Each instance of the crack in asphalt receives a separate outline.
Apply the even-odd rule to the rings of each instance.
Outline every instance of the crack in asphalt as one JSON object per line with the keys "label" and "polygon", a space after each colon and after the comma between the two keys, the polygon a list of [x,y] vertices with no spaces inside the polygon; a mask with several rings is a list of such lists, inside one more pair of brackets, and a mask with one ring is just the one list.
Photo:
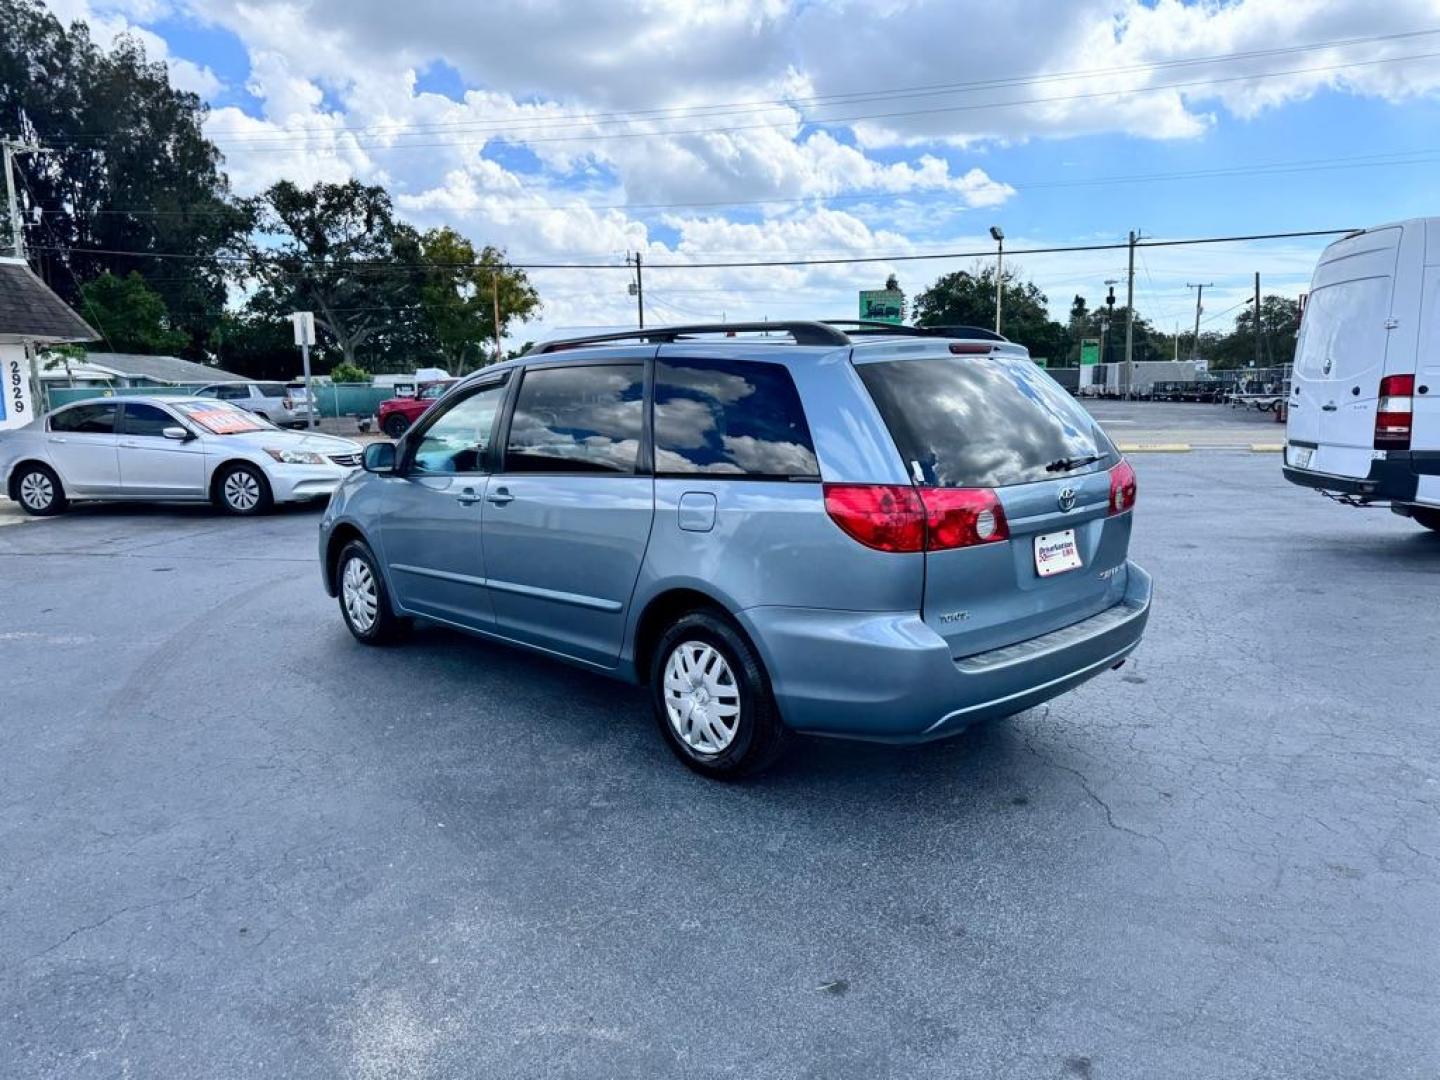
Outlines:
{"label": "crack in asphalt", "polygon": [[77,936],[98,928],[125,914],[165,906],[177,904],[193,899],[204,891],[204,885],[182,896],[165,898],[141,904],[128,905],[108,914],[99,920],[74,928],[63,937],[49,946],[24,958],[24,962],[33,961],[56,950]]}
{"label": "crack in asphalt", "polygon": [[1117,820],[1109,803],[1096,792],[1087,776],[1079,769],[1053,760],[1040,752],[1034,745],[1029,735],[1022,737],[1023,744],[1029,752],[1046,766],[1070,774],[1076,778],[1085,794],[1103,812],[1108,828],[1157,844],[1164,854],[1168,864],[1171,859],[1171,853],[1167,843],[1159,836],[1143,832],[1121,823]]}

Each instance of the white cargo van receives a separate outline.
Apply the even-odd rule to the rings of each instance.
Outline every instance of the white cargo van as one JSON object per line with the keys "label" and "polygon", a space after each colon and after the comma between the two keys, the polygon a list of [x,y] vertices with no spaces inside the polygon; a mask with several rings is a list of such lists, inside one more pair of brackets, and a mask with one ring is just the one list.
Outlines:
{"label": "white cargo van", "polygon": [[1316,268],[1298,339],[1290,398],[1284,473],[1291,482],[1317,489],[1356,505],[1384,504],[1426,527],[1440,532],[1440,218],[1428,218],[1377,227],[1347,236],[1326,248]]}

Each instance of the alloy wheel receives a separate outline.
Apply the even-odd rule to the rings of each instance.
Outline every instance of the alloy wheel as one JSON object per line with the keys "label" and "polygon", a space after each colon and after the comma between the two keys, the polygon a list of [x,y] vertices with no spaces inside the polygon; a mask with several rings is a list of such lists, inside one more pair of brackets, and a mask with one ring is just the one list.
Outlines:
{"label": "alloy wheel", "polygon": [[20,500],[29,509],[35,511],[46,511],[54,500],[54,486],[50,479],[43,472],[35,471],[27,474],[21,481],[19,489]]}
{"label": "alloy wheel", "polygon": [[253,475],[243,470],[236,470],[225,479],[222,490],[226,503],[234,510],[243,512],[253,510],[259,502],[261,496],[259,484]]}

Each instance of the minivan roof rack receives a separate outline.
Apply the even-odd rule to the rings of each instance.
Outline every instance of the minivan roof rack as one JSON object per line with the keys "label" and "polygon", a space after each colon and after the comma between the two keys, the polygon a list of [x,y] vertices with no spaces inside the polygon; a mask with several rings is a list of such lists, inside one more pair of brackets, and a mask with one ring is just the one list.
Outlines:
{"label": "minivan roof rack", "polygon": [[853,329],[846,331],[852,336],[887,336],[964,338],[1008,342],[1008,339],[992,330],[969,325],[907,326],[875,320],[853,319],[828,319],[823,321],[826,325]]}
{"label": "minivan roof rack", "polygon": [[641,341],[667,343],[702,334],[759,333],[777,331],[789,333],[797,345],[817,345],[842,346],[851,344],[851,339],[840,330],[824,322],[812,321],[770,321],[758,322],[709,323],[607,332],[540,343],[529,350],[526,355],[537,355],[558,352],[587,345],[629,341]]}

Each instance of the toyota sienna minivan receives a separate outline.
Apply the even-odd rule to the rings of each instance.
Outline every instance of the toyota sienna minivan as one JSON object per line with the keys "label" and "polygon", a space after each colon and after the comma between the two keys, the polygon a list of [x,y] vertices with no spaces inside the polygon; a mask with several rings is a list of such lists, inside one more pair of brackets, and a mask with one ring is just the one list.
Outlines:
{"label": "toyota sienna minivan", "polygon": [[776,758],[791,732],[910,744],[950,736],[979,721],[1019,713],[1122,663],[1140,641],[1150,607],[1151,578],[1127,557],[1136,492],[1135,473],[1092,418],[1018,346],[1003,340],[959,339],[883,324],[795,322],[667,328],[552,342],[462,380],[398,441],[367,446],[364,466],[335,492],[319,526],[323,583],[361,643],[385,643],[417,617],[527,648],[648,687],[661,735],[686,765],[713,778],[751,773]]}

